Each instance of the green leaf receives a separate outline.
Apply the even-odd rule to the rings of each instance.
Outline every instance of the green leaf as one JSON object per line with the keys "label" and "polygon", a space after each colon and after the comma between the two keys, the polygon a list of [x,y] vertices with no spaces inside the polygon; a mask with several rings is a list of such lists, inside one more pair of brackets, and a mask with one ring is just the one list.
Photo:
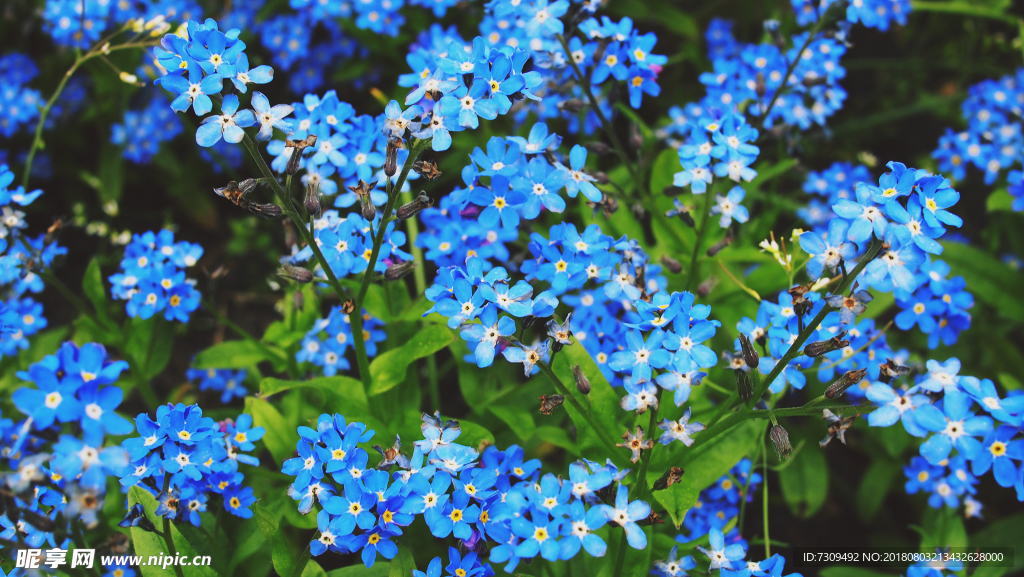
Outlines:
{"label": "green leaf", "polygon": [[305,566],[301,574],[301,577],[327,577],[326,571],[315,561],[309,560]]}
{"label": "green leaf", "polygon": [[403,381],[409,366],[413,361],[438,352],[454,340],[454,335],[451,329],[441,325],[430,325],[422,329],[401,346],[381,354],[371,362],[370,367],[372,382],[368,392],[370,396],[378,395],[393,388]]}
{"label": "green leaf", "polygon": [[824,503],[828,490],[829,474],[823,453],[819,448],[811,446],[804,449],[792,457],[792,462],[779,472],[780,483],[783,496],[793,513],[799,517],[807,518],[814,515]]}
{"label": "green leaf", "polygon": [[655,197],[661,196],[665,188],[671,186],[674,180],[674,174],[683,170],[679,160],[678,150],[670,148],[659,153],[654,162],[651,169],[650,186],[651,195]]}
{"label": "green leaf", "polygon": [[966,547],[968,543],[967,534],[959,511],[944,507],[937,509],[929,507],[925,513],[922,523],[922,533],[921,549],[925,551],[933,551],[938,547]]}
{"label": "green leaf", "polygon": [[505,404],[498,403],[487,407],[491,413],[509,426],[522,442],[528,441],[534,434],[536,430],[536,426],[533,416],[528,408],[519,405]]}
{"label": "green leaf", "polygon": [[332,377],[320,377],[302,381],[292,381],[273,378],[263,378],[260,383],[260,391],[262,396],[268,396],[297,388],[302,388],[318,390],[326,396],[330,404],[324,408],[329,412],[337,412],[344,413],[348,417],[355,414],[364,415],[369,415],[369,406],[366,394],[360,381],[346,376],[334,376]]}
{"label": "green leaf", "polygon": [[549,426],[536,427],[533,438],[538,441],[546,442],[566,450],[575,456],[579,456],[579,449],[576,444],[570,437],[568,433],[561,427]]}
{"label": "green leaf", "polygon": [[[1000,546],[1011,546],[1018,547],[1020,543],[1024,543],[1024,513],[1018,513],[987,524],[983,529],[969,536],[968,542],[973,546],[995,547]],[[1024,555],[1015,550],[1013,567],[995,567],[981,564],[972,577],[998,577],[1008,572],[1020,573],[1024,566]]]}
{"label": "green leaf", "polygon": [[[572,345],[564,348],[557,355],[551,368],[554,373],[583,407],[588,407],[591,414],[601,426],[611,441],[621,435],[625,428],[619,426],[617,419],[622,412],[619,397],[609,384],[592,358],[578,341]],[[623,467],[627,466],[627,451],[608,446],[599,434],[583,415],[577,411],[574,405],[567,401],[564,406],[577,428],[577,442],[581,454],[585,457],[602,461],[610,456],[616,464]],[[576,388],[572,370],[573,365],[579,365],[591,386],[590,395],[582,395]],[[552,392],[556,392],[552,384]]]}
{"label": "green leaf", "polygon": [[404,577],[411,576],[413,571],[417,569],[416,565],[411,552],[407,547],[399,547],[399,551],[390,564],[389,577]]}
{"label": "green leaf", "polygon": [[310,559],[309,541],[294,537],[290,534],[286,525],[280,525],[272,542],[272,549],[271,556],[275,572],[281,577],[298,577],[303,574],[306,565]]}
{"label": "green leaf", "polygon": [[[726,473],[753,448],[762,424],[751,420],[747,420],[724,432],[694,450],[687,449],[677,460],[677,464],[685,470],[679,482],[664,490],[654,492],[654,496],[665,508],[678,528],[686,513],[697,501],[700,491],[714,483]],[[659,469],[654,469],[648,479],[652,486],[660,475]]]}
{"label": "green leaf", "polygon": [[199,369],[236,369],[252,367],[264,361],[270,361],[279,360],[268,355],[266,349],[256,342],[248,340],[234,340],[218,343],[200,352],[194,359],[193,366]]}
{"label": "green leaf", "polygon": [[1009,193],[1007,189],[1003,188],[992,192],[988,197],[986,203],[987,212],[1002,211],[1013,211],[1012,207],[1014,199]]}
{"label": "green leaf", "polygon": [[876,458],[865,473],[858,488],[856,499],[858,513],[865,522],[871,521],[877,513],[895,478],[900,469],[894,462],[883,458]]}
{"label": "green leaf", "polygon": [[1019,289],[1021,285],[1021,275],[994,257],[983,251],[965,244],[945,241],[943,254],[938,257],[949,264],[953,275],[961,275],[967,280],[967,289],[979,300],[994,308],[1001,317],[1019,322],[1024,322],[1024,302],[1019,297]]}
{"label": "green leaf", "polygon": [[279,524],[279,518],[271,512],[265,507],[259,503],[254,503],[251,508],[253,510],[255,522],[262,533],[267,540],[272,540],[277,531]]}
{"label": "green leaf", "polygon": [[459,437],[459,443],[475,449],[479,447],[482,442],[486,442],[492,444],[495,442],[494,436],[484,427],[476,423],[460,419],[459,423],[462,431]]}
{"label": "green leaf", "polygon": [[[86,269],[82,284],[83,291],[86,296],[93,305],[101,322],[105,325],[110,322],[107,309],[108,303],[106,296],[106,289],[104,284],[100,266],[97,260],[94,257],[89,263]],[[115,328],[116,324],[109,327],[102,328]]]}
{"label": "green leaf", "polygon": [[1023,387],[1020,381],[1012,375],[1004,373],[1000,373],[998,376],[999,383],[1007,390],[1019,390]]}
{"label": "green leaf", "polygon": [[124,351],[130,356],[132,369],[139,371],[146,379],[150,379],[160,373],[169,362],[173,341],[173,336],[170,323],[159,316],[154,316],[147,319],[135,318],[129,319],[124,341]]}
{"label": "green leaf", "polygon": [[[136,554],[147,560],[151,555],[159,557],[161,553],[170,554],[163,538],[155,533],[149,532],[137,527],[132,527],[131,534]],[[163,531],[163,518],[155,514],[158,503],[153,495],[139,487],[133,487],[129,490],[128,501],[128,507],[133,506],[137,503],[141,503],[147,517],[159,530]],[[172,538],[177,554],[190,559],[198,555],[196,549],[184,535],[180,532],[178,527],[172,523],[170,529]],[[159,566],[152,566],[146,565],[141,567],[142,572],[145,577],[172,577],[176,575],[174,569],[170,566],[166,569]],[[195,565],[188,568],[188,574],[206,577],[214,577],[218,574],[210,567],[201,565]]]}
{"label": "green leaf", "polygon": [[251,414],[255,426],[259,426],[267,429],[263,441],[267,448],[271,453],[279,467],[293,454],[298,438],[296,427],[289,424],[276,408],[263,399],[250,396],[245,398],[245,413]]}

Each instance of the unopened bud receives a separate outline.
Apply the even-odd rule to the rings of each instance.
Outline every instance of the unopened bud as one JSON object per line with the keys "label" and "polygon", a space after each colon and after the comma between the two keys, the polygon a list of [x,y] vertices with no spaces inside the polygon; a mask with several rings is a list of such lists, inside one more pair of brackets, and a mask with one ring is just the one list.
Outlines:
{"label": "unopened bud", "polygon": [[317,135],[310,134],[304,140],[294,141],[286,139],[286,148],[292,148],[292,152],[286,167],[286,174],[293,175],[298,171],[305,148],[316,145]]}
{"label": "unopened bud", "polygon": [[739,338],[742,352],[744,360],[748,367],[755,369],[759,366],[759,356],[756,350],[746,334],[740,333]]}
{"label": "unopened bud", "polygon": [[598,155],[603,155],[609,153],[611,150],[610,146],[603,142],[599,141],[584,143],[584,147],[590,152],[592,152]]}
{"label": "unopened bud", "polygon": [[735,370],[738,395],[743,402],[749,401],[754,396],[753,385],[750,375],[745,370]]}
{"label": "unopened bud", "polygon": [[887,359],[887,362],[879,365],[880,372],[879,379],[883,383],[888,384],[898,377],[909,374],[911,368],[904,366],[900,366],[892,359]]}
{"label": "unopened bud", "polygon": [[413,169],[419,174],[429,181],[433,181],[441,176],[442,172],[438,170],[438,167],[436,162],[432,160],[421,160],[413,164]]}
{"label": "unopened bud", "polygon": [[652,511],[647,517],[641,520],[637,521],[637,526],[645,526],[665,523],[656,512]]}
{"label": "unopened bud", "polygon": [[677,260],[670,257],[667,254],[662,256],[660,261],[668,270],[674,274],[679,274],[682,270],[682,264]]}
{"label": "unopened bud", "polygon": [[284,264],[279,269],[277,273],[280,277],[286,278],[301,283],[308,283],[312,281],[313,277],[312,272],[307,269],[286,264]]}
{"label": "unopened bud", "polygon": [[852,370],[847,372],[829,386],[825,393],[825,397],[829,399],[833,399],[842,394],[847,389],[854,384],[858,382],[865,376],[867,369]]}
{"label": "unopened bud", "polygon": [[397,172],[397,159],[399,147],[401,149],[402,140],[398,138],[388,138],[385,157],[384,170],[385,174],[389,177],[394,176]]}
{"label": "unopened bud", "polygon": [[572,372],[576,385],[578,391],[582,394],[586,395],[590,393],[591,389],[590,383],[583,371],[581,365],[572,365]]}
{"label": "unopened bud", "polygon": [[387,267],[384,273],[384,279],[392,281],[401,279],[415,268],[415,261],[410,260],[404,262],[393,264]]}
{"label": "unopened bud", "polygon": [[719,282],[718,278],[713,276],[707,279],[700,284],[697,289],[697,295],[702,298],[708,296],[710,293]]}
{"label": "unopened bud", "polygon": [[779,456],[780,460],[784,459],[788,459],[793,450],[789,440],[788,432],[780,425],[773,425],[770,430],[769,436]]}
{"label": "unopened bud", "polygon": [[304,306],[305,302],[305,298],[302,291],[295,291],[292,296],[293,304],[293,310],[302,310]]}
{"label": "unopened bud", "polygon": [[681,467],[671,467],[655,482],[652,490],[662,490],[671,486],[680,481],[684,471]]}
{"label": "unopened bud", "polygon": [[319,215],[321,209],[319,188],[319,184],[310,183],[307,187],[303,205],[308,214],[312,216]]}
{"label": "unopened bud", "polygon": [[376,214],[376,207],[373,205],[371,191],[377,186],[377,181],[367,183],[360,178],[356,186],[347,187],[356,194],[361,206],[361,215],[368,221],[372,221]]}
{"label": "unopened bud", "polygon": [[555,408],[564,403],[564,395],[554,394],[556,395],[541,395],[539,399],[541,403],[540,412],[545,415],[550,415]]}
{"label": "unopened bud", "polygon": [[354,300],[348,299],[343,302],[341,306],[341,312],[347,315],[352,313],[355,309]]}
{"label": "unopened bud", "polygon": [[805,346],[803,352],[806,356],[813,357],[817,357],[830,352],[844,348],[850,345],[850,341],[843,339],[847,331],[845,331],[836,336],[824,341],[813,342]]}
{"label": "unopened bud", "polygon": [[766,81],[765,77],[763,73],[759,71],[756,76],[755,87],[755,92],[759,99],[764,97],[766,93]]}
{"label": "unopened bud", "polygon": [[422,191],[417,198],[411,202],[399,207],[396,212],[396,217],[402,220],[406,220],[413,217],[426,208],[430,208],[433,204],[433,200]]}

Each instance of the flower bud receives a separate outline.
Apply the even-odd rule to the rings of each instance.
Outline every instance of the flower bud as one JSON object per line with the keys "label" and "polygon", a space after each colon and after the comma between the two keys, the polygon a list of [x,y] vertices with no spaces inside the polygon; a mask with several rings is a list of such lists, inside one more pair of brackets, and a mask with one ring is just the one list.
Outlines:
{"label": "flower bud", "polygon": [[740,343],[744,360],[748,367],[755,369],[759,366],[759,356],[756,350],[746,334],[741,333],[739,336]]}
{"label": "flower bud", "polygon": [[404,262],[393,264],[387,267],[384,273],[384,278],[389,281],[398,280],[405,276],[415,268],[415,261],[410,260]]}
{"label": "flower bud", "polygon": [[850,345],[850,341],[843,339],[847,331],[844,331],[836,336],[824,341],[813,342],[805,346],[803,352],[806,356],[813,357],[817,357],[830,352],[844,348]]}
{"label": "flower bud", "polygon": [[545,415],[550,415],[556,407],[564,403],[564,395],[554,394],[556,395],[541,395],[539,399],[541,403],[540,412]]}
{"label": "flower bud", "polygon": [[430,208],[433,204],[433,200],[422,191],[417,198],[411,202],[399,207],[396,212],[396,217],[402,220],[406,220],[413,217],[426,208]]}
{"label": "flower bud", "polygon": [[610,146],[603,142],[599,141],[584,143],[584,147],[590,152],[592,152],[598,155],[603,155],[609,153],[611,149]]}
{"label": "flower bud", "polygon": [[571,114],[576,114],[583,110],[585,104],[580,98],[571,98],[558,103],[558,108]]}
{"label": "flower bud", "polygon": [[602,171],[598,171],[593,175],[597,184],[607,184],[610,182],[608,177],[606,173]]}
{"label": "flower bud", "polygon": [[825,397],[829,399],[833,399],[842,394],[847,389],[854,384],[858,382],[866,375],[867,368],[848,371],[828,387],[825,393]]}
{"label": "flower bud", "polygon": [[789,440],[788,432],[780,425],[775,424],[770,428],[769,436],[779,456],[780,460],[788,458],[792,452],[792,447]]}
{"label": "flower bud", "polygon": [[376,208],[372,202],[371,191],[377,186],[377,181],[367,183],[360,178],[356,186],[347,187],[356,194],[361,206],[361,214],[367,221],[372,221],[376,215]]}
{"label": "flower bud", "polygon": [[311,184],[307,185],[305,198],[303,204],[305,209],[310,216],[314,216],[319,215],[321,209],[319,188],[319,184]]}
{"label": "flower bud", "polygon": [[591,389],[590,383],[583,371],[581,365],[572,365],[572,372],[576,385],[578,391],[582,394],[586,395],[590,393]]}
{"label": "flower bud", "polygon": [[731,228],[728,229],[724,238],[710,247],[709,247],[705,254],[709,257],[713,257],[719,253],[722,250],[730,245],[735,239]]}
{"label": "flower bud", "polygon": [[634,122],[629,125],[629,143],[635,150],[639,150],[643,144],[643,136],[637,123]]}
{"label": "flower bud", "polygon": [[756,76],[755,87],[755,92],[759,99],[764,97],[766,93],[766,81],[765,77],[763,73],[759,71]]}
{"label": "flower bud", "polygon": [[279,269],[277,273],[280,277],[286,278],[301,283],[308,283],[312,281],[313,277],[312,272],[307,269],[286,264],[284,264]]}
{"label": "flower bud", "polygon": [[684,471],[681,467],[671,467],[654,483],[653,490],[662,490],[667,488],[680,481]]}
{"label": "flower bud", "polygon": [[749,401],[754,396],[753,385],[750,375],[744,370],[735,370],[738,395],[743,402]]}

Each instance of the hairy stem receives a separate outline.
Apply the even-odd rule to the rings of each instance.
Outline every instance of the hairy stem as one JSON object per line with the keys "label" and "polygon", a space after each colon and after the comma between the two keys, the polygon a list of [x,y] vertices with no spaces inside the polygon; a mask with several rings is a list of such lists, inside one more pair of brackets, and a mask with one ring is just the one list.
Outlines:
{"label": "hairy stem", "polygon": [[702,218],[694,244],[689,271],[686,281],[685,290],[692,291],[695,279],[698,273],[699,257],[703,242],[707,229],[707,225],[709,220],[711,200],[711,190],[706,190],[705,197],[704,208]]}

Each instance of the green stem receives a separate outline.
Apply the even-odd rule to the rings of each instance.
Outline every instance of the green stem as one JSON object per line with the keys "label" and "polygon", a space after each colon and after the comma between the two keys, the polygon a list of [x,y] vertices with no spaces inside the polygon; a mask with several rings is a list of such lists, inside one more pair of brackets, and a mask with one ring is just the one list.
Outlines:
{"label": "green stem", "polygon": [[764,438],[765,430],[762,429],[757,438],[757,451],[754,455],[751,461],[751,468],[748,473],[741,497],[740,509],[737,527],[740,533],[743,534],[745,516],[751,482],[754,475],[753,468],[761,453],[764,449],[765,440]]}
{"label": "green stem", "polygon": [[608,119],[603,113],[595,96],[588,78],[582,72],[578,65],[572,57],[572,53],[564,36],[558,33],[557,37],[573,70],[575,75],[590,103],[591,107],[598,117],[603,129],[608,135],[618,154],[629,171],[634,188],[639,196],[643,186],[636,169],[631,162],[630,158]]}
{"label": "green stem", "polygon": [[[417,245],[418,232],[418,219],[414,218],[406,221],[406,226],[408,242],[415,266],[413,272],[415,292],[413,302],[425,293],[427,287],[426,278],[425,263],[422,248]],[[426,360],[428,373],[429,393],[433,410],[441,410],[441,400],[436,359],[433,355],[429,355]],[[407,203],[413,201],[412,192],[401,192],[403,202]]]}
{"label": "green stem", "polygon": [[614,575],[614,577],[621,577],[623,573],[627,547],[628,545],[627,535],[624,529],[620,542]]}
{"label": "green stem", "polygon": [[287,357],[271,349],[244,329],[239,326],[219,311],[213,303],[206,299],[201,299],[202,306],[215,316],[219,322],[229,328],[244,340],[253,344],[263,352],[265,356],[269,358],[273,357],[286,362]]}
{"label": "green stem", "polygon": [[[172,538],[170,518],[164,515],[162,525],[162,535],[167,546],[169,555],[177,557],[177,552]],[[169,488],[171,476],[165,473],[165,477],[163,485],[163,493],[166,494]],[[177,577],[184,577],[183,569],[175,563],[174,567]]]}
{"label": "green stem", "polygon": [[158,45],[160,41],[131,42],[102,50],[103,45],[107,43],[108,39],[123,31],[123,28],[102,40],[87,53],[78,57],[61,79],[53,94],[42,108],[34,132],[34,136],[27,155],[22,176],[22,186],[27,188],[35,155],[37,151],[43,147],[42,133],[44,125],[49,113],[70,79],[83,64],[91,59],[114,51],[135,48],[145,48]]}
{"label": "green stem", "polygon": [[704,209],[702,219],[694,245],[691,260],[689,272],[686,282],[685,291],[692,291],[694,280],[697,276],[699,260],[699,256],[706,232],[709,219],[711,199],[711,190],[705,191],[705,198]]}
{"label": "green stem", "polygon": [[404,164],[397,180],[394,185],[390,185],[388,200],[381,214],[381,218],[374,236],[371,254],[358,291],[354,300],[354,307],[349,316],[353,337],[353,341],[360,378],[364,386],[368,390],[371,384],[371,377],[369,369],[369,361],[366,351],[363,329],[362,306],[372,278],[374,270],[389,222],[393,220],[392,213],[400,196],[400,192],[406,180],[413,163],[429,142],[429,140],[413,139],[410,149],[410,153]]}
{"label": "green stem", "polygon": [[[828,314],[839,309],[826,304],[804,329],[797,338],[783,357],[775,366],[757,389],[753,397],[748,402],[748,406],[752,406],[761,397],[792,359],[802,354],[802,349],[804,344],[817,328]],[[856,266],[842,281],[832,294],[839,295],[845,294],[860,273],[878,253],[882,246],[882,241],[872,237],[871,243],[865,253]]]}
{"label": "green stem", "polygon": [[831,9],[831,4],[818,20],[808,34],[807,38],[799,50],[792,62],[788,63],[786,71],[781,84],[775,91],[771,99],[767,108],[761,116],[762,120],[762,127],[766,123],[769,115],[782,93],[788,87],[788,80],[802,56],[803,53],[814,39],[826,22],[826,16]]}
{"label": "green stem", "polygon": [[763,468],[762,479],[763,485],[762,489],[763,493],[763,524],[765,552],[766,559],[771,557],[770,548],[769,525],[769,515],[768,504],[769,500],[768,489],[768,478],[767,451],[762,451],[762,457]]}
{"label": "green stem", "polygon": [[[641,458],[641,464],[637,476],[637,495],[635,498],[640,499],[645,497],[650,493],[650,489],[646,483],[646,479],[654,447],[644,452]],[[649,408],[650,416],[647,432],[647,439],[652,438],[653,432],[657,424],[658,409],[653,408]],[[663,390],[659,388],[656,395],[658,400],[658,405],[660,408],[660,402]]]}
{"label": "green stem", "polygon": [[927,0],[911,0],[911,7],[912,11],[927,11],[978,17],[992,19],[1011,24],[1016,24],[1020,21],[1015,17],[998,10],[989,9],[984,6],[976,6],[967,2],[943,2]]}
{"label": "green stem", "polygon": [[616,442],[608,437],[608,432],[604,426],[600,424],[587,408],[586,408],[579,402],[568,388],[552,370],[548,364],[541,359],[537,364],[553,383],[560,394],[562,394],[587,421],[590,426],[598,435],[612,454],[616,453]]}

